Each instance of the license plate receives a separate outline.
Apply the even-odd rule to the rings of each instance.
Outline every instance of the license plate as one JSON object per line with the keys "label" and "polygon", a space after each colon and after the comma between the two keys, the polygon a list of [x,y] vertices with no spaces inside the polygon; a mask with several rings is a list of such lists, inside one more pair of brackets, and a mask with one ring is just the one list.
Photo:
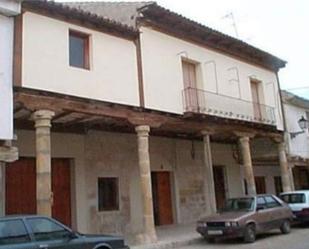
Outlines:
{"label": "license plate", "polygon": [[209,230],[208,233],[208,235],[222,235],[223,233],[223,231],[221,230]]}

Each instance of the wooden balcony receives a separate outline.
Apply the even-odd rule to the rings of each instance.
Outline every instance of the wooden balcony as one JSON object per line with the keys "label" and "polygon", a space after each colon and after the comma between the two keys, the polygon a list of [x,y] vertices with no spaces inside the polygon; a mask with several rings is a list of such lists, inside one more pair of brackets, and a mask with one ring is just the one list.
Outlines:
{"label": "wooden balcony", "polygon": [[183,90],[183,95],[184,113],[197,113],[221,117],[226,118],[258,123],[270,125],[275,126],[276,122],[275,116],[274,107],[237,98],[219,94],[195,88],[190,87]]}

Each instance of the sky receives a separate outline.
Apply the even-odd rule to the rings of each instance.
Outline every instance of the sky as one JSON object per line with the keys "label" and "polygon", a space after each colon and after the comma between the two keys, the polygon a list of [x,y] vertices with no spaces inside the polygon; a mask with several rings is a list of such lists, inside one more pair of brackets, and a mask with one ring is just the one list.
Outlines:
{"label": "sky", "polygon": [[[158,4],[173,11],[183,15],[193,20],[227,34],[233,36],[270,53],[288,62],[285,68],[280,70],[279,77],[281,88],[288,90],[300,96],[309,98],[309,65],[308,61],[309,57],[309,13],[309,0],[303,0],[284,1],[280,0],[261,0],[257,1],[241,0],[175,0],[156,0]],[[235,24],[238,35],[237,37],[233,23]],[[234,17],[234,21],[231,17],[230,12]]]}

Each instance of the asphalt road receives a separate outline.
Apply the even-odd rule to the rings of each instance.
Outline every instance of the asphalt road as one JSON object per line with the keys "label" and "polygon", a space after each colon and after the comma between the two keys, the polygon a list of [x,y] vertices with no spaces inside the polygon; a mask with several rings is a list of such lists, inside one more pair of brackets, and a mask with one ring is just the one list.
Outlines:
{"label": "asphalt road", "polygon": [[279,230],[277,231],[275,230],[264,235],[258,236],[256,242],[252,244],[245,244],[240,240],[228,240],[218,241],[212,244],[208,244],[207,242],[201,239],[200,243],[180,248],[183,249],[228,249],[309,249],[309,226],[307,225],[305,226],[301,226],[293,227],[291,233],[286,235],[282,235]]}

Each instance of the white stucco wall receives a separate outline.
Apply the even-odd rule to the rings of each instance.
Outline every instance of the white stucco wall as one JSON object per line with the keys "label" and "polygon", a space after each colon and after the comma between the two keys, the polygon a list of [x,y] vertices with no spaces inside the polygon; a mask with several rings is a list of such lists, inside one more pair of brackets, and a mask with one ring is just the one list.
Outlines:
{"label": "white stucco wall", "polygon": [[[139,105],[139,99],[136,56],[136,48],[133,41],[131,41],[64,22],[33,13],[25,12],[23,20],[23,57],[22,66],[23,70],[22,81],[23,86],[27,87],[94,99],[136,106]],[[69,29],[83,32],[90,35],[90,70],[86,70],[69,66]]]}
{"label": "white stucco wall", "polygon": [[22,0],[1,0],[0,3],[0,13],[5,15],[7,16],[11,16],[19,14],[21,10],[21,4],[20,4]]}
{"label": "white stucco wall", "polygon": [[[275,115],[278,129],[282,129],[282,121],[276,74],[270,71],[257,66],[252,65],[236,59],[188,42],[151,29],[148,27],[141,27],[141,39],[143,70],[145,98],[146,107],[159,110],[182,114],[184,109],[183,108],[182,92],[184,88],[182,72],[182,58],[188,59],[195,62],[197,65],[198,88],[208,92],[205,97],[208,107],[225,111],[231,108],[236,113],[241,110],[245,115],[252,112],[252,104],[237,100],[239,98],[246,101],[252,101],[250,85],[250,77],[254,78],[261,81],[262,103],[275,108]],[[237,98],[233,99],[215,95],[217,87],[219,94]],[[239,83],[234,79],[237,79],[237,74],[235,67],[238,69],[239,77]],[[215,66],[217,73],[217,82],[215,75]]]}
{"label": "white stucco wall", "polygon": [[13,47],[13,33],[14,21],[13,17],[8,17],[0,14],[0,35],[1,39],[0,46],[0,140],[11,140],[13,137],[13,107],[12,84],[12,69]]}
{"label": "white stucco wall", "polygon": [[[300,156],[305,158],[309,158],[309,133],[307,128],[304,133],[298,135],[292,139],[289,134],[286,137],[288,141],[289,153],[289,154],[295,156]],[[287,129],[288,133],[301,131],[301,128],[299,127],[298,120],[303,116],[307,120],[306,111],[309,112],[309,110],[293,105],[286,103],[284,103],[284,107]]]}

